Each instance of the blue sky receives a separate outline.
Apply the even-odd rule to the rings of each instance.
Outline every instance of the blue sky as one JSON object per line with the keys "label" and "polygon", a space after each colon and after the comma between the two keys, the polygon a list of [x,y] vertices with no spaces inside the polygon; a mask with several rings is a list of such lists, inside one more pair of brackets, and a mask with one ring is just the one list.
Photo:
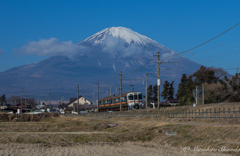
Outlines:
{"label": "blue sky", "polygon": [[[147,1],[138,0],[132,1],[128,0],[114,1],[87,1],[75,0],[77,1],[41,0],[21,0],[23,1],[15,0],[0,0],[0,72],[4,71],[10,68],[30,63],[37,62],[49,56],[21,55],[17,54],[14,50],[22,47],[32,41],[38,41],[41,39],[46,39],[55,38],[62,42],[70,41],[70,44],[74,44],[100,31],[105,28],[115,26],[121,26],[129,28],[154,40],[170,49],[174,50],[178,53],[191,48],[217,35],[240,22],[240,1],[236,0],[203,0],[199,1],[195,0],[165,0]],[[213,41],[193,51],[183,55],[183,56],[206,66],[212,66],[221,67],[225,69],[240,67],[239,59],[240,53],[239,46],[240,48],[240,25]],[[229,72],[234,74],[235,70]]]}

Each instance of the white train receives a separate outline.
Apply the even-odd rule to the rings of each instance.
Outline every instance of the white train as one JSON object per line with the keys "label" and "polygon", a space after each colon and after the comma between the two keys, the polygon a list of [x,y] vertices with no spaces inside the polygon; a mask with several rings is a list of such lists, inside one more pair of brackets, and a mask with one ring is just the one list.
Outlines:
{"label": "white train", "polygon": [[[135,109],[141,109],[143,105],[143,101],[142,94],[141,92],[126,92],[128,93],[123,93],[121,98],[122,104],[122,110]],[[99,112],[110,111],[119,111],[120,109],[120,95],[116,96],[112,95],[114,96],[109,96],[99,100]]]}

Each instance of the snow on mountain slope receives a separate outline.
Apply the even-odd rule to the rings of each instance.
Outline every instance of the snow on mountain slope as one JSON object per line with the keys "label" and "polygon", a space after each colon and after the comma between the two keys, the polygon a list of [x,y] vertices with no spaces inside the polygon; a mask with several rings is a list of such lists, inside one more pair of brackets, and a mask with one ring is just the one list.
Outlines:
{"label": "snow on mountain slope", "polygon": [[151,39],[132,30],[128,28],[122,27],[111,27],[103,30],[91,36],[77,44],[80,45],[91,46],[100,47],[105,51],[125,51],[126,53],[126,49],[131,52],[132,51],[139,51],[139,53],[146,51],[150,52],[155,51],[153,52],[159,51],[162,53],[166,53],[170,52],[170,50],[162,45]]}

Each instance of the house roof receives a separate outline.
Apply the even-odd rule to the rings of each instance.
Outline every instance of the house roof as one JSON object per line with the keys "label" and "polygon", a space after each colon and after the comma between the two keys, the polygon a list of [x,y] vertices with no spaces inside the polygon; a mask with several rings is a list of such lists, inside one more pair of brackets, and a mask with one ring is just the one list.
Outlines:
{"label": "house roof", "polygon": [[[67,106],[70,105],[76,101],[77,101],[77,98],[70,98],[70,101],[67,105]],[[91,101],[84,97],[80,95],[79,98],[79,99],[83,97],[84,98],[91,103],[93,103]]]}

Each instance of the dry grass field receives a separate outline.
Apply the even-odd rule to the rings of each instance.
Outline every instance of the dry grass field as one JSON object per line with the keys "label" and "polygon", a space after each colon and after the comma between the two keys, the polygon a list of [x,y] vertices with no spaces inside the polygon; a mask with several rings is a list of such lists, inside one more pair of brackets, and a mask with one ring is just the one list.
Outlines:
{"label": "dry grass field", "polygon": [[[203,149],[211,148],[212,149],[220,149],[224,146],[230,149],[236,149],[240,144],[240,128],[233,124],[227,124],[229,126],[196,124],[197,125],[177,124],[179,122],[170,123],[167,121],[147,119],[131,118],[106,118],[102,120],[92,118],[74,117],[59,116],[61,117],[55,117],[47,118],[40,122],[0,122],[0,155],[60,155],[64,156],[79,155],[98,155],[102,156],[109,155],[114,155],[118,156],[123,155],[165,155],[194,155],[239,155],[240,152],[230,151],[206,152],[188,151],[184,152],[182,148],[187,147],[194,149],[194,147],[199,147]],[[173,136],[167,135],[167,132],[176,132],[177,134]],[[117,125],[110,127],[109,123],[113,123]]]}
{"label": "dry grass field", "polygon": [[228,154],[209,152],[185,152],[181,149],[167,145],[158,146],[158,145],[152,143],[132,142],[128,142],[124,143],[106,143],[76,144],[73,146],[63,146],[65,147],[60,146],[46,147],[40,145],[28,144],[8,144],[0,145],[0,155],[25,156],[48,156],[46,155],[57,156],[136,156],[134,155],[143,156],[225,156]]}

